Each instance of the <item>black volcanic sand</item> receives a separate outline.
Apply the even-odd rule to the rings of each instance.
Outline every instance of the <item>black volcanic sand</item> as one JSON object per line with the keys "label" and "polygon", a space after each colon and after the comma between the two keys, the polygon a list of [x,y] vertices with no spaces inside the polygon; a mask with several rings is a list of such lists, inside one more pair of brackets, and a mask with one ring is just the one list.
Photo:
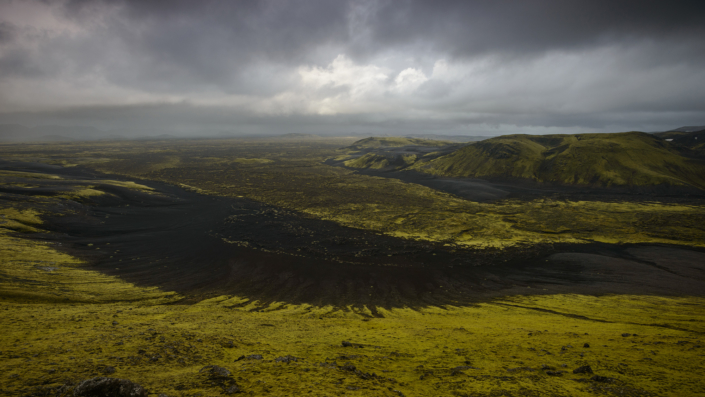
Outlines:
{"label": "black volcanic sand", "polygon": [[[83,203],[62,199],[49,210],[66,215],[45,217],[45,228],[51,232],[33,237],[58,243],[60,249],[87,260],[93,269],[142,285],[157,286],[182,293],[193,299],[224,293],[260,300],[264,304],[273,301],[341,306],[360,305],[391,307],[455,304],[466,304],[497,296],[564,293],[602,294],[609,293],[676,295],[703,295],[705,291],[705,251],[671,246],[620,246],[601,244],[558,246],[538,246],[500,250],[469,250],[429,243],[400,239],[342,226],[246,199],[209,196],[191,192],[163,183],[136,181],[154,188],[161,194],[149,194],[97,183],[96,179],[122,179],[81,170],[25,163],[0,162],[0,169],[57,174],[78,181],[83,181],[111,194],[91,197]],[[0,187],[0,198],[18,203],[39,192],[63,191],[66,181],[32,180],[41,187],[34,188]]]}

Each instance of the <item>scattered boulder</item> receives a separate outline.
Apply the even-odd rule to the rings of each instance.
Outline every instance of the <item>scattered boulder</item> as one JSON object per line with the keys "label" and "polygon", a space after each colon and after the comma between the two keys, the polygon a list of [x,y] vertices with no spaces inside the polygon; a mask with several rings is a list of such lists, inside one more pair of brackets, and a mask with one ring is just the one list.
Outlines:
{"label": "scattered boulder", "polygon": [[221,386],[224,393],[227,394],[232,394],[237,393],[242,391],[235,381],[231,376],[231,372],[226,368],[215,365],[209,365],[202,368],[199,372],[208,372],[210,378],[213,384],[217,384]]}
{"label": "scattered boulder", "polygon": [[622,337],[628,337],[632,335],[629,333],[624,333],[623,332]]}
{"label": "scattered boulder", "polygon": [[112,374],[116,372],[116,369],[114,367],[110,366],[106,366],[103,370],[102,372],[106,374]]}
{"label": "scattered boulder", "polygon": [[593,372],[590,366],[589,365],[585,365],[575,369],[573,372],[575,374],[592,374]]}
{"label": "scattered boulder", "polygon": [[199,370],[199,374],[201,372],[208,371],[211,376],[212,377],[216,378],[221,377],[227,377],[231,375],[231,372],[225,368],[215,365],[208,365]]}
{"label": "scattered boulder", "polygon": [[350,341],[343,341],[342,344],[343,347],[349,347],[360,348],[364,348],[364,346],[362,344],[349,342]]}
{"label": "scattered boulder", "polygon": [[295,362],[299,360],[300,359],[290,355],[286,355],[288,356],[279,357],[275,359],[275,362],[282,362],[286,363]]}
{"label": "scattered boulder", "polygon": [[244,356],[244,355],[237,358],[235,361],[238,361],[246,359],[255,360],[262,360],[263,358],[263,356],[258,354],[254,354],[252,355]]}
{"label": "scattered boulder", "polygon": [[589,343],[584,343],[583,347],[586,348],[590,348],[590,347]]}
{"label": "scattered boulder", "polygon": [[[516,368],[510,368],[506,370],[509,372],[515,372],[524,371],[528,371],[530,372],[535,371],[535,369],[528,367],[518,367]],[[468,368],[473,368],[471,367],[465,367]]]}
{"label": "scattered boulder", "polygon": [[144,388],[128,380],[124,379],[101,377],[97,377],[91,379],[85,380],[78,385],[74,390],[73,395],[76,397],[147,397],[147,393]]}
{"label": "scattered boulder", "polygon": [[353,372],[357,369],[356,368],[353,364],[349,363],[345,363],[341,368],[343,370],[345,370]]}
{"label": "scattered boulder", "polygon": [[553,371],[549,370],[544,372],[550,376],[562,376],[562,375],[564,371]]}
{"label": "scattered boulder", "polygon": [[598,382],[612,382],[614,379],[607,377],[596,375],[590,379],[590,380]]}

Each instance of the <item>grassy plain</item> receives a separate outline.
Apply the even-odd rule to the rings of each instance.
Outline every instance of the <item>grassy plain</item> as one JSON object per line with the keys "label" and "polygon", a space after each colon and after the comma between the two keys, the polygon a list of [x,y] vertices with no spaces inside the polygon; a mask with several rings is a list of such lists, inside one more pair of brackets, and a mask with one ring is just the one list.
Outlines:
{"label": "grassy plain", "polygon": [[[264,307],[243,297],[223,296],[192,304],[180,303],[181,296],[151,288],[142,288],[81,268],[80,261],[41,242],[18,237],[4,228],[0,234],[0,319],[1,335],[0,388],[5,395],[66,396],[80,380],[97,376],[127,378],[142,385],[153,395],[187,396],[224,394],[219,383],[198,370],[207,365],[220,365],[233,373],[229,378],[247,395],[376,396],[501,396],[590,396],[594,395],[661,396],[705,395],[705,387],[697,371],[705,362],[701,340],[705,327],[705,299],[638,296],[596,296],[562,295],[506,298],[466,307],[429,307],[418,310],[402,309],[380,310],[381,317],[371,318],[362,311],[348,308],[297,306],[278,301]],[[40,227],[33,213],[5,212],[7,220],[33,228]],[[589,364],[594,374],[572,374],[572,370]],[[293,356],[297,361],[277,362],[275,358]],[[610,378],[605,381],[591,381],[594,375]],[[8,226],[11,230],[29,232],[26,228]],[[342,341],[352,342],[354,347],[343,347]],[[262,359],[247,357],[261,354]]]}
{"label": "grassy plain", "polygon": [[[701,340],[705,331],[705,299],[697,297],[666,297],[627,295],[600,296],[560,295],[502,298],[470,306],[380,309],[374,318],[366,307],[319,307],[276,302],[265,305],[242,296],[222,296],[194,303],[172,292],[132,285],[117,278],[84,269],[82,261],[33,236],[42,231],[41,207],[48,202],[79,200],[91,186],[68,186],[66,196],[35,197],[33,202],[3,201],[0,245],[0,390],[7,395],[68,395],[77,381],[95,376],[127,378],[146,387],[151,395],[186,396],[224,395],[222,382],[198,371],[207,365],[220,365],[233,373],[227,378],[248,395],[375,396],[595,396],[705,396],[705,385],[699,372],[705,363]],[[705,210],[699,202],[651,202],[575,201],[552,198],[476,203],[414,184],[360,174],[320,163],[352,140],[159,141],[3,146],[3,158],[66,165],[82,165],[106,172],[178,184],[208,194],[243,196],[350,226],[401,236],[479,247],[564,242],[664,243],[702,247],[705,243]],[[574,369],[588,364],[595,374],[573,374]],[[275,359],[288,356],[298,358],[287,363]]]}

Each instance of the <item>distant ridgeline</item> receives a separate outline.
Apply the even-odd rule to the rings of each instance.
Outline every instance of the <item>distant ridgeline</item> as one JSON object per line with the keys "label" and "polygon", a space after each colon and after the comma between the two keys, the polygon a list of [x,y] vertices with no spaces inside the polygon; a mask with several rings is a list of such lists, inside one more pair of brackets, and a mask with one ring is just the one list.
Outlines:
{"label": "distant ridgeline", "polygon": [[491,180],[513,180],[522,179],[548,183],[599,186],[637,186],[660,185],[690,186],[705,190],[705,130],[695,131],[674,131],[651,134],[640,132],[597,134],[553,135],[507,135],[467,144],[406,138],[366,138],[340,151],[344,154],[331,161],[348,167],[374,169],[382,171],[412,170],[437,176],[481,178]]}

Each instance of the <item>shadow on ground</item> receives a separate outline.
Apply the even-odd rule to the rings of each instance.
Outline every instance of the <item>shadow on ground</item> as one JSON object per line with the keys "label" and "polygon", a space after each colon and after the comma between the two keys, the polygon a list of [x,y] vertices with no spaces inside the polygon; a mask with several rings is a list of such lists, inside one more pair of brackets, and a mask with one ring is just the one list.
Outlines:
{"label": "shadow on ground", "polygon": [[223,293],[243,296],[266,303],[278,301],[319,305],[385,307],[468,304],[497,296],[566,293],[597,294],[615,293],[701,296],[705,290],[705,252],[673,246],[622,246],[603,244],[541,245],[504,249],[471,250],[441,244],[400,239],[342,226],[246,199],[207,196],[162,183],[138,181],[155,189],[151,194],[99,182],[108,177],[76,168],[66,168],[27,163],[0,162],[0,170],[49,173],[63,179],[36,179],[31,187],[7,186],[0,188],[3,200],[21,201],[30,196],[57,196],[70,184],[88,184],[105,194],[87,197],[80,200],[55,199],[44,209],[47,234],[38,234],[33,237],[55,242],[64,250],[88,261],[90,268],[142,285],[158,286],[179,292],[196,299]]}

